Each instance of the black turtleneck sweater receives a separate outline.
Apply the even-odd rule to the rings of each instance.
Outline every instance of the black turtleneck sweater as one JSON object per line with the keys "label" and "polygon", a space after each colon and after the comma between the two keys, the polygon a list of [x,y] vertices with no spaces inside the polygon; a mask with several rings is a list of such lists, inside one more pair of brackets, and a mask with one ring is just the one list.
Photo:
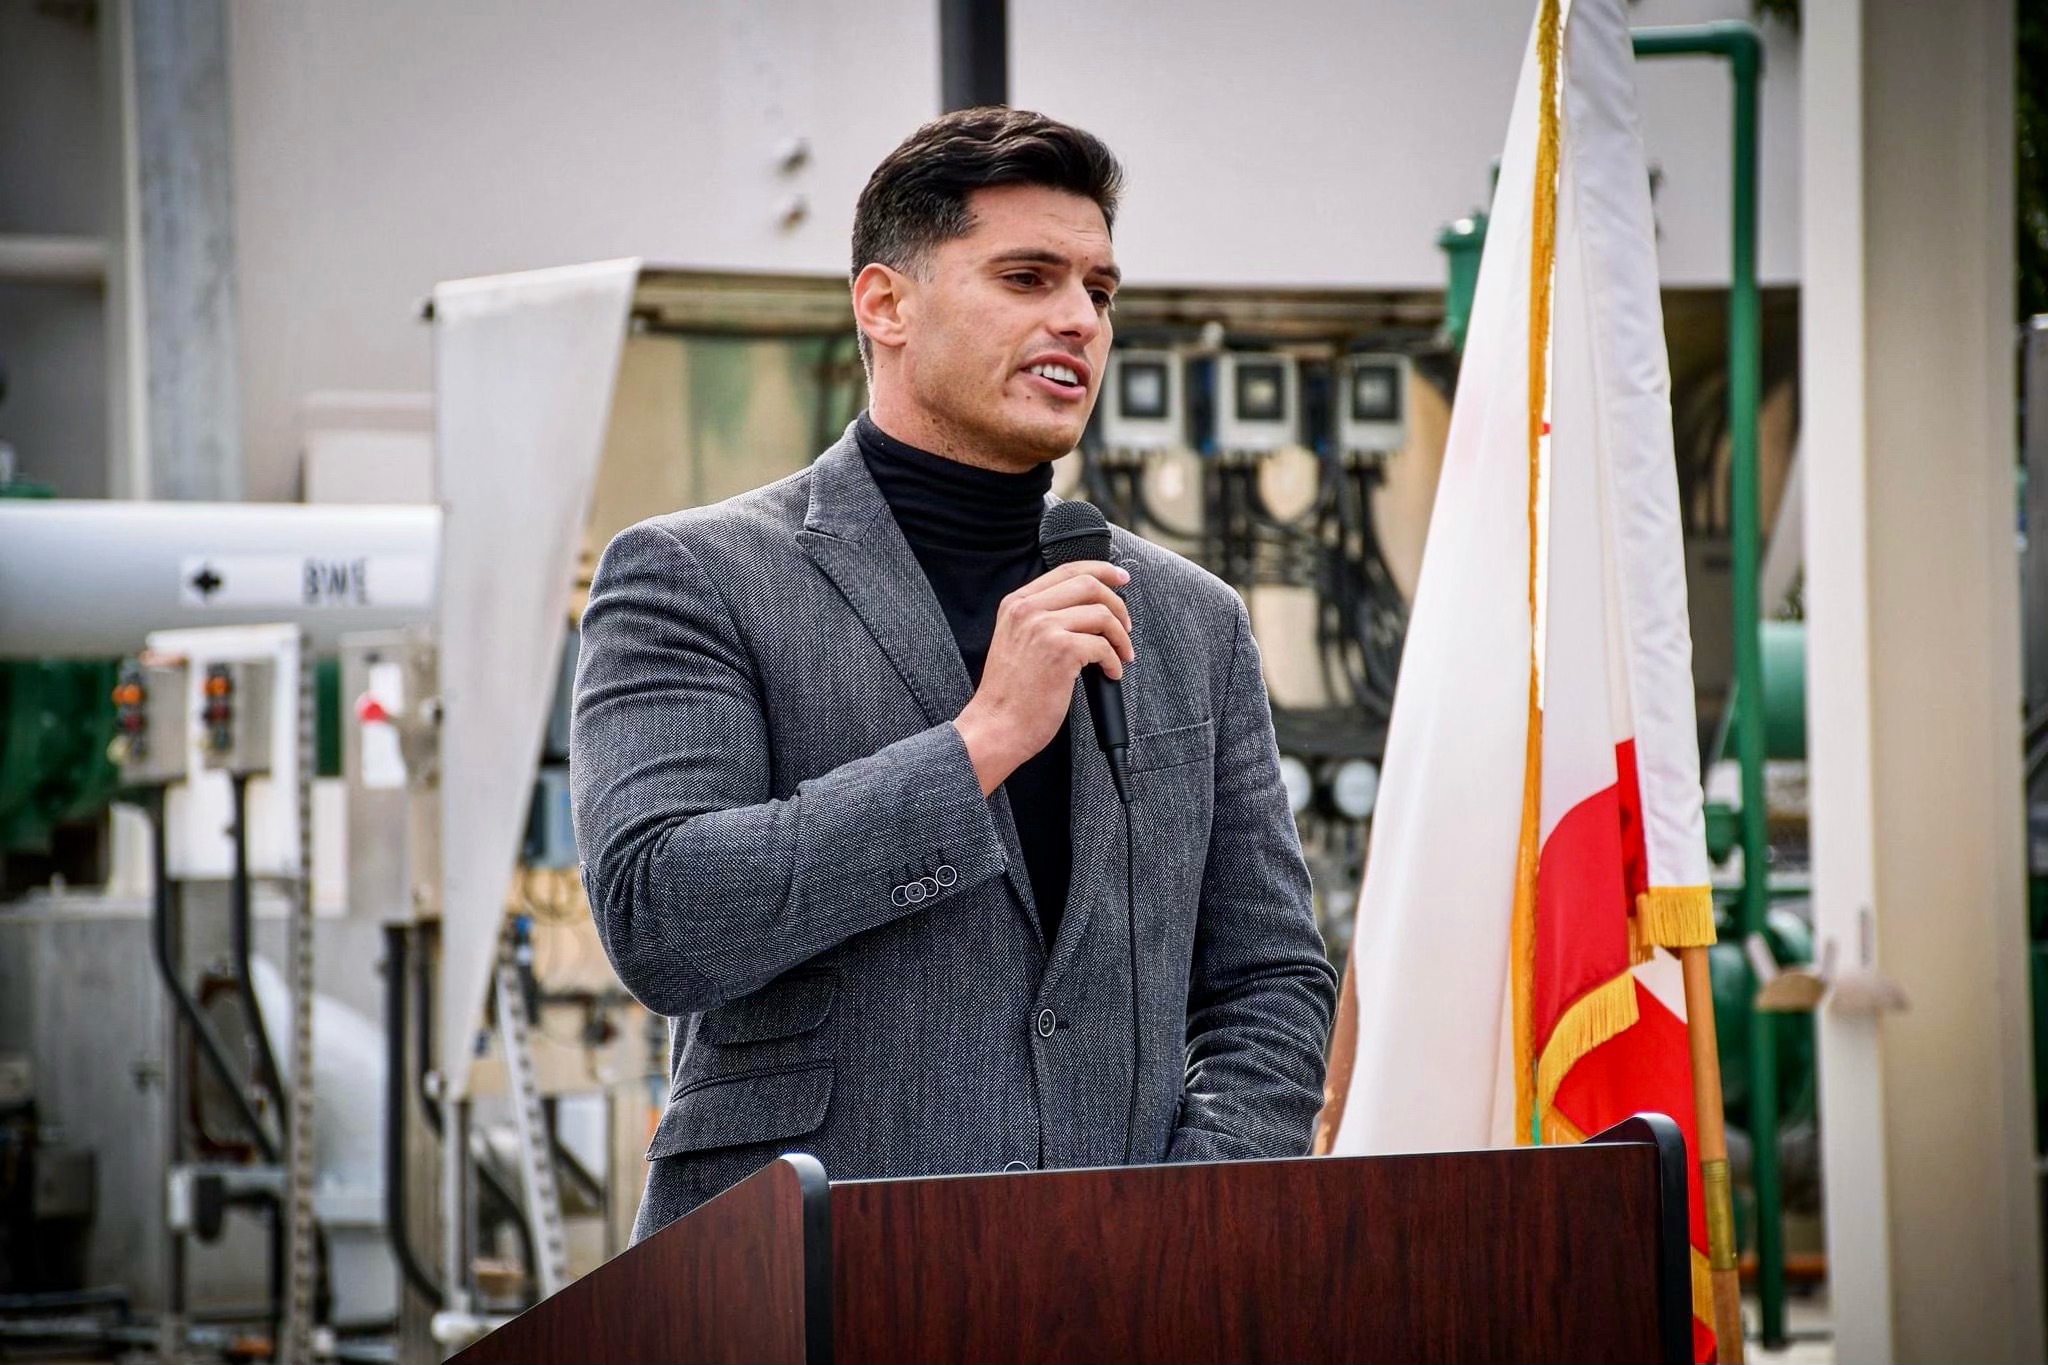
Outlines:
{"label": "black turtleneck sweater", "polygon": [[[1039,526],[1052,477],[1049,464],[1020,475],[982,469],[918,449],[886,434],[863,412],[855,426],[859,451],[939,602],[973,682],[980,685],[1001,599],[1045,571],[1038,547]],[[1071,875],[1071,766],[1069,729],[1066,723],[1047,746],[1012,773],[1003,785],[1015,818],[1031,887],[1048,946],[1056,936]]]}

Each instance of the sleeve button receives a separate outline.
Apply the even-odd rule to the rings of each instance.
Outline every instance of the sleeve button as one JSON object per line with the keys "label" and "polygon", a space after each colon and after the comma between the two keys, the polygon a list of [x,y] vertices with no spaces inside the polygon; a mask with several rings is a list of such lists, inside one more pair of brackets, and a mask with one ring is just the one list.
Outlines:
{"label": "sleeve button", "polygon": [[950,863],[941,865],[934,871],[934,879],[939,887],[950,888],[958,882],[958,872]]}

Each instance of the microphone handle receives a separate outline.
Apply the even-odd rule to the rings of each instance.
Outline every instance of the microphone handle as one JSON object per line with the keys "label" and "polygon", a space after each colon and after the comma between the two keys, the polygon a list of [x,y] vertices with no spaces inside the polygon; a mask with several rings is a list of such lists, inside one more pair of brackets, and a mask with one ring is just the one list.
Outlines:
{"label": "microphone handle", "polygon": [[1109,678],[1100,666],[1092,664],[1085,667],[1082,674],[1084,690],[1099,745],[1104,754],[1120,801],[1127,806],[1131,802],[1127,766],[1128,732],[1120,680]]}

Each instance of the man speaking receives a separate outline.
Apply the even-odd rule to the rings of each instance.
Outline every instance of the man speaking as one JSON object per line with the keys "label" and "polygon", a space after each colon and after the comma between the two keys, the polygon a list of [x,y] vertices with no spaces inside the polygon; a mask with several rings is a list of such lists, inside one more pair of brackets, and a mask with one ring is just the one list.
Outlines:
{"label": "man speaking", "polygon": [[672,1021],[671,1086],[634,1235],[640,1240],[788,1150],[813,1152],[835,1179],[1297,1155],[1308,1148],[1336,983],[1322,953],[1247,614],[1233,590],[1187,561],[1048,498],[1052,462],[1081,439],[1110,346],[1119,163],[1094,136],[1031,112],[977,108],[925,124],[880,164],[857,202],[851,296],[869,372],[871,409],[806,471],[718,505],[660,516],[622,532],[603,554],[583,621],[571,751],[575,821],[596,928],[622,983]]}

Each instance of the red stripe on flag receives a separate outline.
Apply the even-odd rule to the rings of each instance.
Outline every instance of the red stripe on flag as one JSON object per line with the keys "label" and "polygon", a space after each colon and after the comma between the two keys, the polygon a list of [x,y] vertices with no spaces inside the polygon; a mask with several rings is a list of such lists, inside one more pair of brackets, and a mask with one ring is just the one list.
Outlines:
{"label": "red stripe on flag", "polygon": [[1622,829],[1622,801],[1616,786],[1610,786],[1581,801],[1562,817],[1542,846],[1538,869],[1532,1006],[1537,1056],[1542,1055],[1561,1016],[1575,1000],[1629,969],[1627,918],[1632,899],[1626,890]]}
{"label": "red stripe on flag", "polygon": [[1623,857],[1623,883],[1626,894],[1626,908],[1632,911],[1636,897],[1649,888],[1646,845],[1636,761],[1635,743],[1632,737],[1616,745],[1617,774]]}

